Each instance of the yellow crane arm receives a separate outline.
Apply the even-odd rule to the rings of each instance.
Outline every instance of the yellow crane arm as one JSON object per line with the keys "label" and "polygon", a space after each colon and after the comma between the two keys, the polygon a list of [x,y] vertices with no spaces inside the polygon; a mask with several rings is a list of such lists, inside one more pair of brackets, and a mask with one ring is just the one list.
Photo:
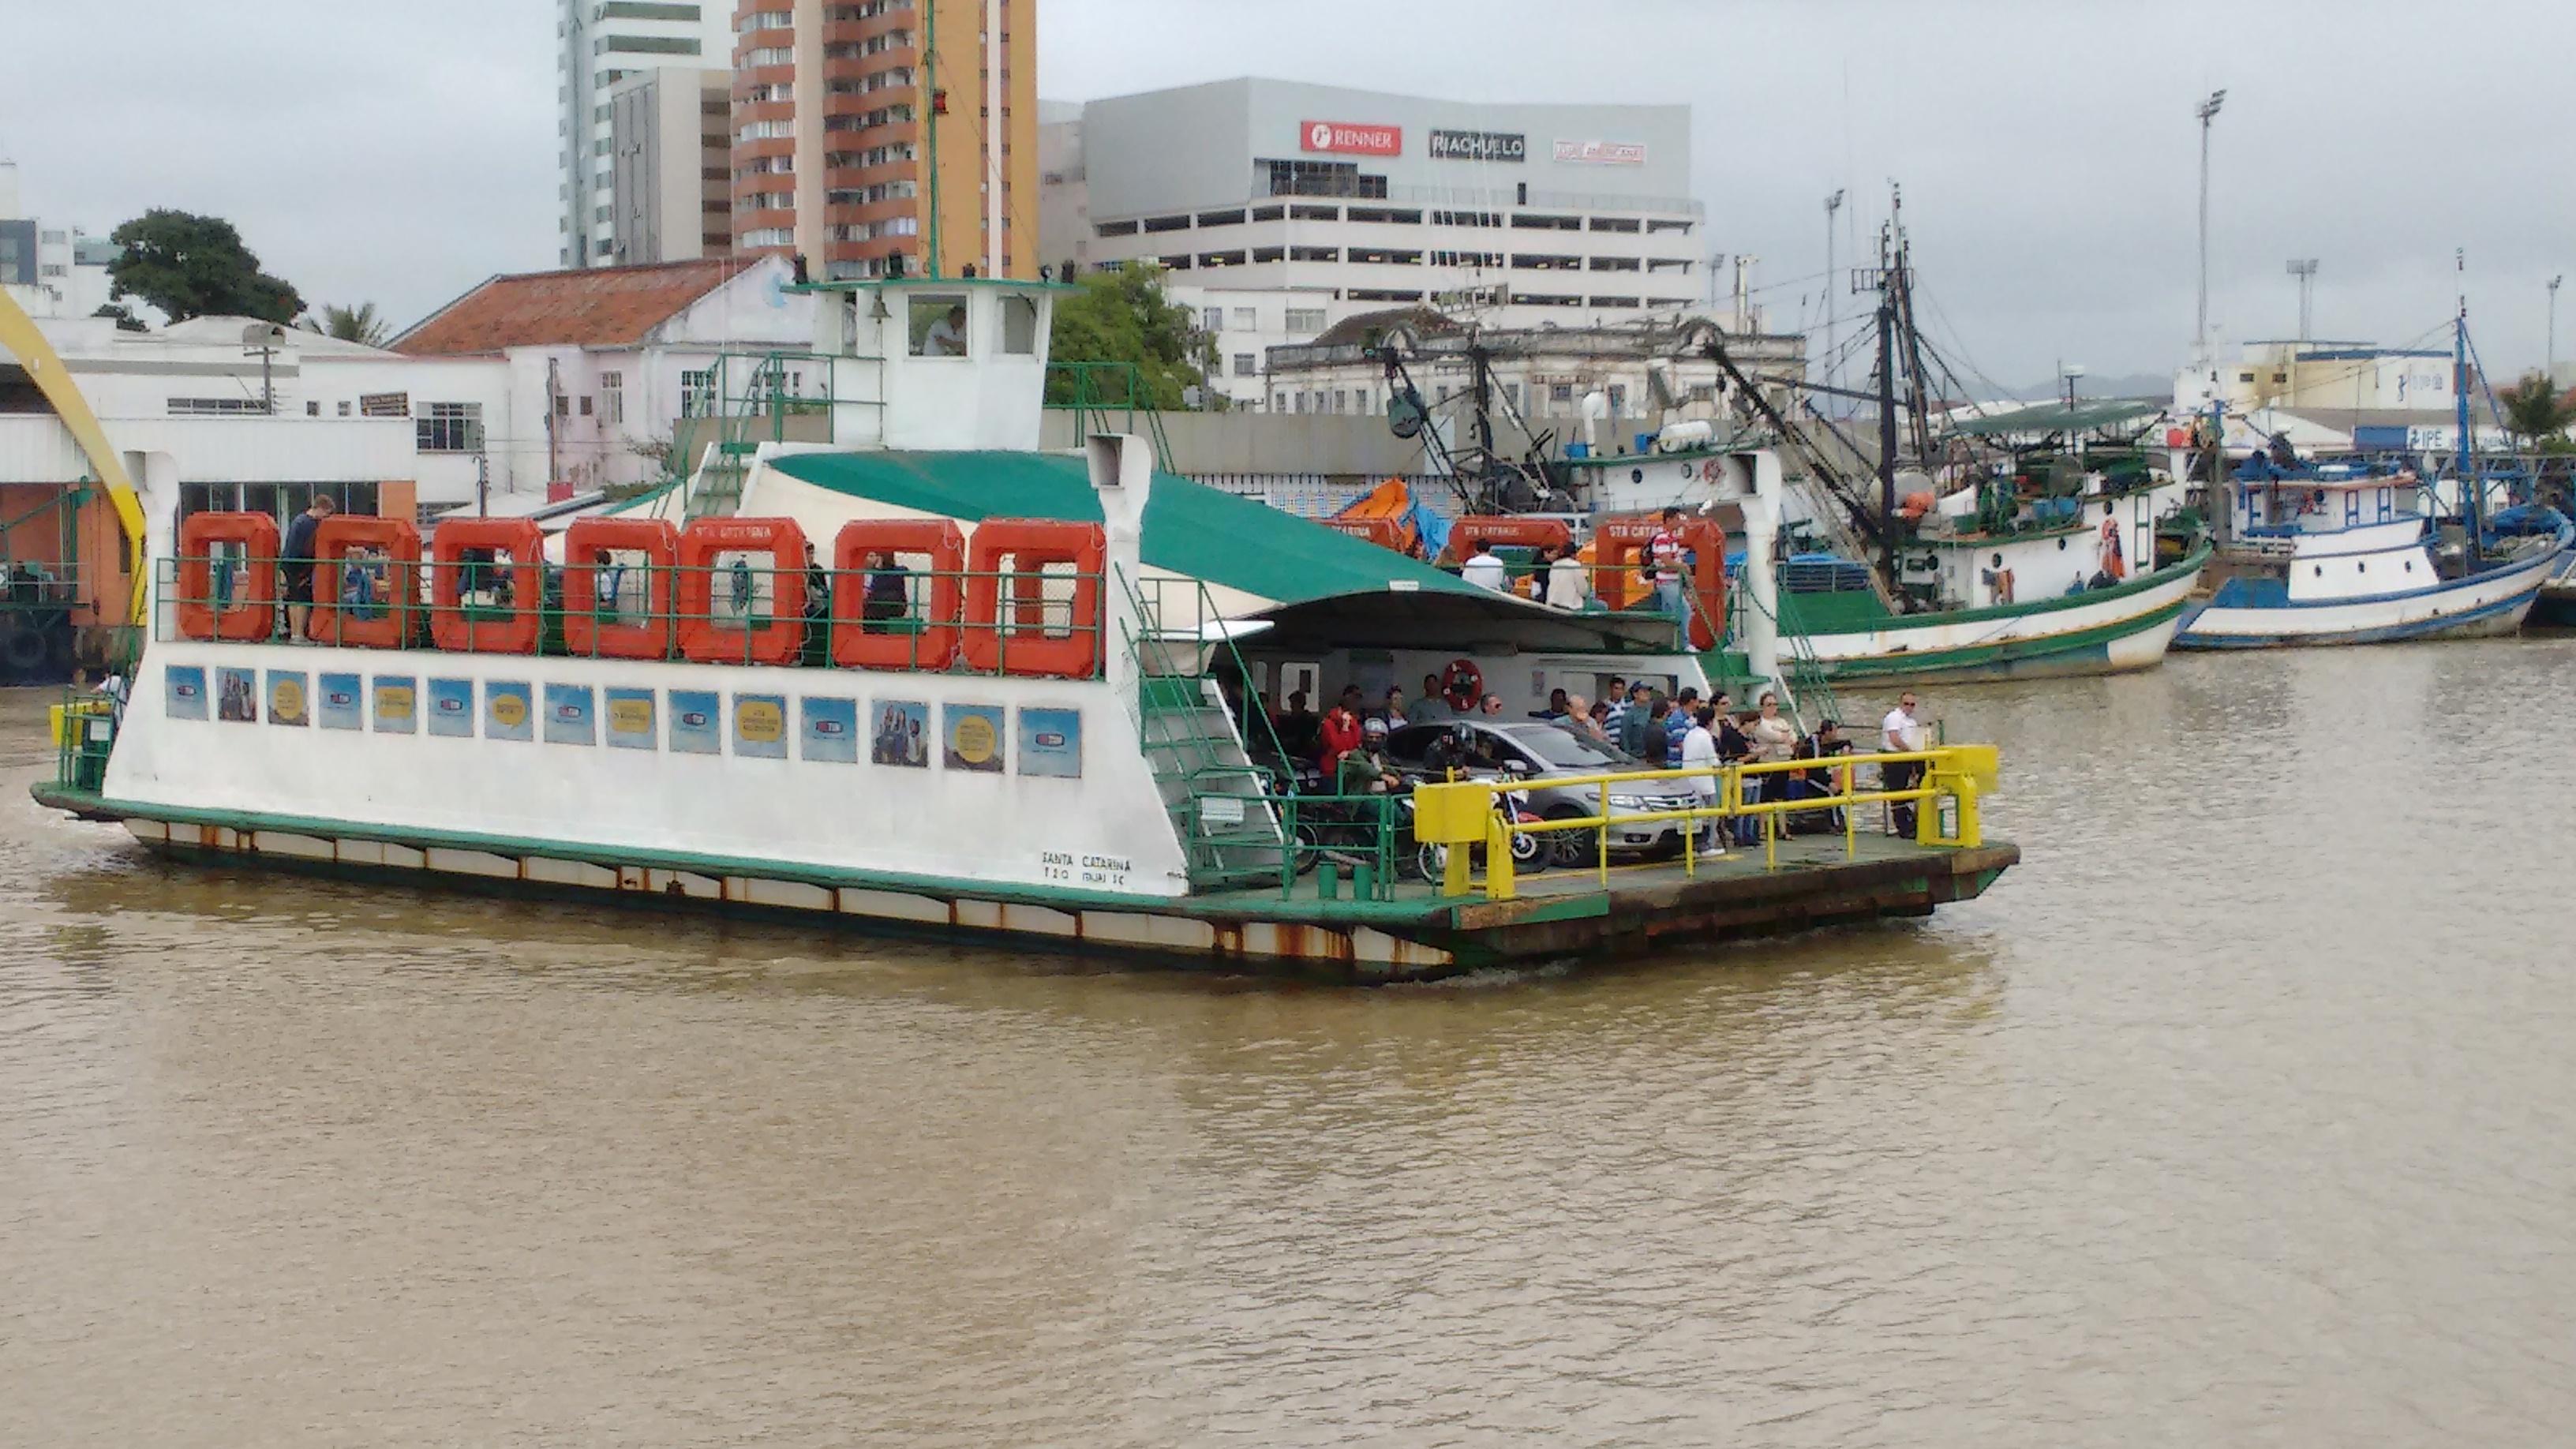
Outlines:
{"label": "yellow crane arm", "polygon": [[139,496],[123,468],[120,454],[114,449],[64,364],[32,320],[6,291],[0,288],[0,348],[15,356],[86,456],[98,482],[106,489],[128,543],[128,572],[133,584],[129,623],[139,627],[147,623],[150,576],[146,558],[146,522]]}

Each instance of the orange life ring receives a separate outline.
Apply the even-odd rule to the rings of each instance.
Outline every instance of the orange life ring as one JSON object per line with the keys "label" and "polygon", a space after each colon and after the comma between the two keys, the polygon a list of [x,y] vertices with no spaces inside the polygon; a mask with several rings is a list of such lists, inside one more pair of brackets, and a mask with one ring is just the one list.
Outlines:
{"label": "orange life ring", "polygon": [[[1090,678],[1098,674],[1104,654],[1102,577],[1106,566],[1105,529],[1099,524],[1047,520],[987,519],[976,526],[971,540],[961,648],[970,669],[1025,677]],[[1043,594],[1048,566],[1069,565],[1072,574],[1055,576],[1071,582],[1070,619],[1064,634],[1050,634],[1044,620]],[[1014,616],[1006,624],[1000,617],[1000,587],[1006,573],[1013,584]]]}
{"label": "orange life ring", "polygon": [[[542,625],[542,530],[529,519],[466,518],[443,521],[434,529],[431,546],[431,627],[435,647],[452,652],[531,654],[537,651]],[[511,601],[504,619],[491,620],[492,608],[477,605],[469,614],[461,599],[466,563],[463,556],[469,549],[509,553]]]}
{"label": "orange life ring", "polygon": [[[418,605],[420,541],[417,529],[408,520],[356,515],[336,515],[320,522],[315,533],[315,599],[307,617],[306,638],[348,648],[399,649],[409,640],[412,620]],[[388,598],[375,602],[376,619],[361,618],[341,600],[345,552],[350,546],[371,546],[386,549]]]}
{"label": "orange life ring", "polygon": [[1454,660],[1448,665],[1442,676],[1443,695],[1462,710],[1474,705],[1482,699],[1484,692],[1484,680],[1480,670],[1471,660],[1462,657]]}
{"label": "orange life ring", "polygon": [[[948,669],[958,653],[966,552],[965,537],[953,521],[936,518],[855,520],[845,524],[836,538],[831,612],[831,657],[842,668],[939,671]],[[928,616],[923,629],[871,633],[866,631],[865,596],[870,557],[879,553],[928,554],[930,561]]]}
{"label": "orange life ring", "polygon": [[[676,637],[674,613],[674,577],[678,556],[678,531],[668,519],[589,517],[574,520],[564,537],[563,624],[566,653],[574,656],[663,661],[671,657]],[[600,551],[642,552],[647,580],[645,622],[632,624],[603,623],[598,616],[598,565],[591,560]]]}
{"label": "orange life ring", "polygon": [[[276,607],[281,593],[279,567],[280,535],[276,520],[268,513],[208,512],[191,515],[181,525],[176,577],[175,624],[181,636],[190,640],[252,642],[269,639],[276,628]],[[217,544],[237,544],[242,551],[240,580],[220,606],[214,596],[213,549]]]}
{"label": "orange life ring", "polygon": [[[790,518],[698,518],[680,534],[676,595],[681,655],[692,662],[779,665],[796,663],[802,649],[807,586],[805,556],[806,541],[800,527]],[[714,611],[715,558],[725,552],[758,552],[770,554],[771,599],[767,623],[750,628],[748,615],[739,623],[717,621]]]}

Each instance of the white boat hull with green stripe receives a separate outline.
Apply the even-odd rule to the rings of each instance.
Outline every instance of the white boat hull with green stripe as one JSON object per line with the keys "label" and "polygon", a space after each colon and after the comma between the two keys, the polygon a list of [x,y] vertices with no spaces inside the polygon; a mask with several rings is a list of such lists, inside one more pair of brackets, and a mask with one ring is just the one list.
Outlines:
{"label": "white boat hull with green stripe", "polygon": [[2207,560],[2205,549],[2180,562],[2118,586],[2027,603],[1902,616],[1871,606],[1875,618],[1847,627],[1816,627],[1833,615],[1816,605],[1823,598],[1844,606],[1836,623],[1853,618],[1855,604],[1877,605],[1870,596],[1783,596],[1783,632],[1797,635],[1800,663],[1831,684],[1961,682],[2126,672],[2154,667],[2166,656]]}

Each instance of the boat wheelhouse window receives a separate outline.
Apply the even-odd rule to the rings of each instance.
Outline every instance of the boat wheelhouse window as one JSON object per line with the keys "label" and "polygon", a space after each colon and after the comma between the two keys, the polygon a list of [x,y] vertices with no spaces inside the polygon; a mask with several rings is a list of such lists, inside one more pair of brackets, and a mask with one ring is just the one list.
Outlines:
{"label": "boat wheelhouse window", "polygon": [[1034,298],[1007,294],[1001,299],[1002,329],[1002,352],[1012,355],[1034,355],[1036,351],[1037,305]]}
{"label": "boat wheelhouse window", "polygon": [[959,358],[969,357],[967,298],[961,294],[914,294],[908,300],[909,351],[913,356]]}

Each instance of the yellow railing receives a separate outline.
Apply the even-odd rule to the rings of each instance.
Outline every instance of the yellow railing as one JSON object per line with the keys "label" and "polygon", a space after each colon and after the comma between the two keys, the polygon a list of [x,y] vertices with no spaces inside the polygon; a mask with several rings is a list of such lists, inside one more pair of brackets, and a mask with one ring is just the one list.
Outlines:
{"label": "yellow railing", "polygon": [[[1415,788],[1414,831],[1419,842],[1448,847],[1442,894],[1461,897],[1474,891],[1472,848],[1485,848],[1485,898],[1505,901],[1518,895],[1510,846],[1513,835],[1594,830],[1601,883],[1608,888],[1610,828],[1658,822],[1684,822],[1684,871],[1696,875],[1698,856],[1693,837],[1699,824],[1757,818],[1762,824],[1765,869],[1776,869],[1782,824],[1790,814],[1841,810],[1846,859],[1857,858],[1859,808],[1875,804],[1916,806],[1915,842],[1928,847],[1972,848],[1983,844],[1979,801],[1999,788],[1999,759],[1992,745],[1959,745],[1923,750],[1751,764],[1574,776],[1546,776],[1527,785],[1508,779],[1426,783]],[[1497,793],[1533,787],[1549,789],[1596,788],[1602,804],[1594,815],[1530,821],[1511,820],[1493,804]],[[1712,803],[1668,810],[1626,810],[1611,805],[1616,786],[1713,779],[1719,787]],[[1744,781],[1827,773],[1835,780],[1832,794],[1743,804]],[[1924,773],[1910,788],[1885,788],[1885,766],[1921,764]],[[1856,776],[1863,768],[1881,769],[1881,787],[1862,790]]]}

